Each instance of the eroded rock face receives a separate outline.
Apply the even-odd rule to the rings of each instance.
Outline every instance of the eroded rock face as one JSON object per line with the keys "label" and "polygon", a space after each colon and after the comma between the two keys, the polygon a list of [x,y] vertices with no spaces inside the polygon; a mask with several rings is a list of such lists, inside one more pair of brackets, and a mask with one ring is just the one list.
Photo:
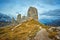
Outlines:
{"label": "eroded rock face", "polygon": [[37,34],[34,39],[37,40],[51,40],[48,36],[49,33],[45,30],[47,29],[41,29]]}
{"label": "eroded rock face", "polygon": [[36,8],[34,7],[30,7],[28,10],[28,17],[32,17],[33,19],[38,20],[38,13]]}

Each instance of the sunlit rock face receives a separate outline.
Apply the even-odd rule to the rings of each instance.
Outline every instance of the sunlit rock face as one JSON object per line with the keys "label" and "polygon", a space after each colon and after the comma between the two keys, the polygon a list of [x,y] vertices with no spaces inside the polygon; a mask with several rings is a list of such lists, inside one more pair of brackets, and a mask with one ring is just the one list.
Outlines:
{"label": "sunlit rock face", "polygon": [[32,19],[38,20],[38,12],[36,8],[34,7],[30,7],[28,10],[28,15],[26,16],[30,17],[34,18]]}

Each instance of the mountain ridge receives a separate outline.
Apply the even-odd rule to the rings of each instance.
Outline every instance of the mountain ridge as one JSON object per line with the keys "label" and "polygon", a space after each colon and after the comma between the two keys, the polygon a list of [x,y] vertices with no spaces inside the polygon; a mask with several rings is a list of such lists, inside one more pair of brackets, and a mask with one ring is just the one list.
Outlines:
{"label": "mountain ridge", "polygon": [[2,13],[0,13],[0,27],[2,27],[10,24],[11,22],[11,18],[9,16]]}

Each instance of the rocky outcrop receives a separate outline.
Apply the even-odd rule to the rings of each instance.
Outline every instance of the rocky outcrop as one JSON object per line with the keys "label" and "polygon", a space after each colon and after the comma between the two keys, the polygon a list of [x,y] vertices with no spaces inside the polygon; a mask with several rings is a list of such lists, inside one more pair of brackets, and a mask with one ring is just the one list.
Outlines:
{"label": "rocky outcrop", "polygon": [[21,21],[21,14],[18,14],[17,17],[17,22],[20,23]]}
{"label": "rocky outcrop", "polygon": [[38,12],[36,8],[34,7],[30,7],[28,10],[28,15],[26,16],[30,17],[34,18],[32,19],[38,20]]}
{"label": "rocky outcrop", "polygon": [[21,14],[18,14],[17,17],[17,21],[16,19],[17,23],[21,23],[25,21],[26,20],[31,19],[29,18],[33,18],[33,19],[38,21],[38,12],[36,8],[34,7],[30,7],[28,10],[27,16],[21,16]]}
{"label": "rocky outcrop", "polygon": [[41,29],[37,34],[35,38],[35,40],[51,40],[48,36],[49,33],[45,30],[47,29]]}
{"label": "rocky outcrop", "polygon": [[52,27],[47,30],[44,28],[40,28],[42,29],[38,32],[37,33],[35,37],[33,38],[36,40],[60,40],[60,31],[54,27]]}
{"label": "rocky outcrop", "polygon": [[27,21],[27,16],[22,16],[21,20],[23,23],[26,19]]}

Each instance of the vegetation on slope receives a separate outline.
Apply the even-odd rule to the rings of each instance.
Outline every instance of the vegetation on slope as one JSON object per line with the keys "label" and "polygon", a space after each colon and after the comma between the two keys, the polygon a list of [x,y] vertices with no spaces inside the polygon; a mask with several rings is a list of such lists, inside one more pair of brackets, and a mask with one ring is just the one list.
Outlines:
{"label": "vegetation on slope", "polygon": [[43,27],[43,25],[39,23],[40,22],[33,20],[35,19],[30,19],[32,20],[28,20],[22,23],[17,25],[18,26],[10,27],[6,27],[0,28],[0,40],[29,40],[27,39],[33,40],[33,38],[40,29],[39,27]]}
{"label": "vegetation on slope", "polygon": [[[47,30],[50,28],[42,24],[37,21],[36,21],[33,19],[29,19],[29,20],[22,22],[24,23],[19,24],[16,26],[6,27],[0,28],[0,40],[34,40],[34,38],[36,35],[38,31],[40,31],[41,28],[45,28]],[[53,36],[55,35],[52,35],[56,33],[50,32],[49,37],[51,38]],[[51,35],[51,33],[52,33],[52,34]]]}

